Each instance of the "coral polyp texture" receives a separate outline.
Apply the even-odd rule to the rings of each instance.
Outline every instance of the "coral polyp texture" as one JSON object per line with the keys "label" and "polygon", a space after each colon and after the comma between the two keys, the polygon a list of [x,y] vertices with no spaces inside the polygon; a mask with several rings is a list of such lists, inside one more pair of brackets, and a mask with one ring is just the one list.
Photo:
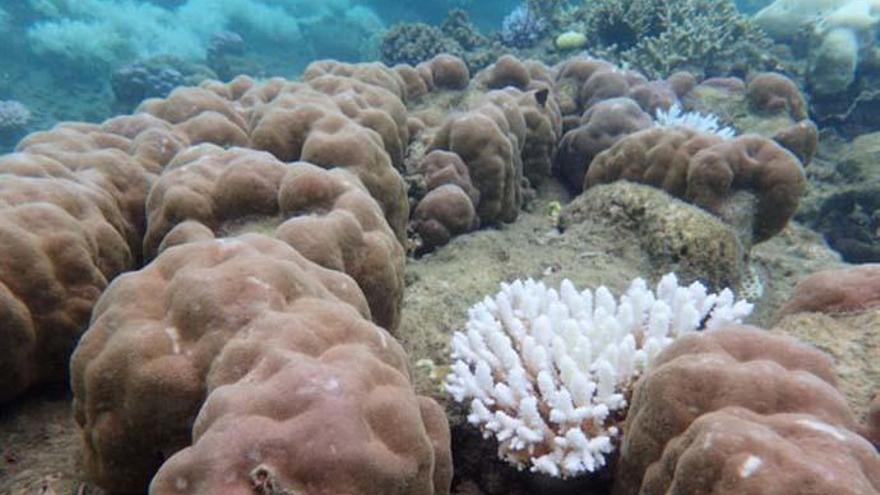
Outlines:
{"label": "coral polyp texture", "polygon": [[672,273],[663,277],[653,292],[642,278],[635,279],[619,299],[605,287],[579,292],[569,280],[563,281],[558,291],[532,279],[502,284],[500,293],[471,307],[465,330],[455,333],[452,340],[453,363],[446,388],[457,402],[470,402],[469,422],[481,428],[485,437],[495,437],[499,444],[499,456],[516,466],[544,474],[566,478],[600,470],[618,441],[633,381],[650,366],[654,357],[676,338],[701,329],[711,329],[737,321],[750,314],[753,305],[743,300],[736,300],[729,288],[712,294],[698,281],[684,288]]}

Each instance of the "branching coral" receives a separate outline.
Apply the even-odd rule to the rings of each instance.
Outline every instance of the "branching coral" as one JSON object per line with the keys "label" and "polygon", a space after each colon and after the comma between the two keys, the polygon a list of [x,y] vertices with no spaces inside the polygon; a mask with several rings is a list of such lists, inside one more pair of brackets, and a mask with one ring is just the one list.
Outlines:
{"label": "branching coral", "polygon": [[444,53],[459,56],[463,54],[462,46],[455,40],[446,36],[439,28],[422,23],[405,23],[394,26],[386,33],[381,42],[381,53],[382,61],[389,65],[404,63],[414,65],[426,61],[439,54]]}
{"label": "branching coral", "polygon": [[687,67],[709,73],[718,72],[725,64],[733,65],[742,60],[754,66],[760,65],[760,50],[768,45],[767,39],[747,18],[740,14],[732,0],[684,0],[672,2],[661,2],[653,0],[600,0],[587,2],[579,14],[584,18],[594,51],[638,68],[651,77],[664,77],[678,69]]}
{"label": "branching coral", "polygon": [[469,422],[480,427],[485,437],[495,436],[499,443],[499,456],[518,467],[555,476],[567,477],[595,471],[606,465],[605,456],[612,452],[633,382],[659,352],[679,336],[701,329],[712,329],[741,319],[751,312],[752,305],[742,300],[736,301],[730,289],[711,295],[699,281],[682,288],[674,274],[665,275],[653,292],[642,279],[636,279],[618,301],[606,287],[579,292],[569,281],[564,280],[558,292],[532,280],[502,284],[502,290],[493,298],[488,297],[470,309],[466,329],[452,336],[452,371],[447,380],[447,389],[457,402],[470,402]]}
{"label": "branching coral", "polygon": [[547,24],[542,12],[532,5],[532,2],[522,4],[509,13],[503,20],[500,34],[502,42],[506,45],[517,48],[527,48],[533,46],[539,42],[541,37],[545,32],[547,28]]}

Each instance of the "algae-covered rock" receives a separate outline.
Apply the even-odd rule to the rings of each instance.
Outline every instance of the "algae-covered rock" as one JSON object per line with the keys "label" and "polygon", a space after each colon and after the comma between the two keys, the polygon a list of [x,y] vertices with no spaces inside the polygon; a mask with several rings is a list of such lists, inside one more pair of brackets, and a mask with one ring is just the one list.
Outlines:
{"label": "algae-covered rock", "polygon": [[612,224],[619,228],[635,232],[642,250],[651,260],[652,268],[661,273],[673,271],[685,279],[700,279],[714,288],[739,287],[744,278],[746,253],[742,243],[732,228],[710,214],[684,202],[673,198],[664,192],[655,188],[627,182],[617,182],[591,188],[563,209],[560,219],[560,226],[565,229],[576,228],[578,224],[587,220]]}

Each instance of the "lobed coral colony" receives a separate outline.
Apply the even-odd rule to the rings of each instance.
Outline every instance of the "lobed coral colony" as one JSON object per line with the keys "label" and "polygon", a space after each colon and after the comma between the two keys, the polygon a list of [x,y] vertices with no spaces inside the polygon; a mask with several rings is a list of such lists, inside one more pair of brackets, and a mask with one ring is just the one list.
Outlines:
{"label": "lobed coral colony", "polygon": [[[462,431],[480,430],[484,446],[526,475],[573,483],[605,474],[614,494],[880,493],[880,408],[875,398],[862,421],[841,390],[831,357],[793,338],[741,324],[762,301],[748,270],[750,249],[782,233],[797,209],[807,181],[804,168],[816,152],[817,132],[797,84],[779,73],[761,73],[745,80],[652,70],[650,75],[586,55],[572,55],[553,65],[509,55],[494,58],[477,71],[459,56],[430,52],[403,55],[398,65],[317,60],[296,81],[239,76],[226,83],[211,79],[141,103],[134,112],[98,123],[68,122],[28,135],[0,162],[0,403],[9,403],[39,385],[70,382],[86,480],[111,493],[408,494],[503,493],[458,474],[467,464]],[[477,229],[515,223],[539,186],[558,179],[578,197],[555,214],[561,227],[579,222],[597,200],[635,223],[653,213],[628,202],[639,196],[685,213],[664,216],[653,258],[681,269],[651,283],[638,277],[617,297],[609,288],[581,289],[566,279],[557,290],[536,279],[510,280],[469,310],[468,320],[449,332],[442,377],[446,392],[418,394],[401,325],[407,256],[430,253]],[[850,314],[874,306],[880,293],[876,273],[857,270],[820,274],[800,285],[780,316],[785,321],[804,312]],[[536,17],[540,2],[527,2],[505,20],[504,42],[531,46],[554,22]],[[712,99],[721,93],[774,125],[758,129]],[[669,225],[712,225],[703,241]],[[658,27],[653,49],[684,43]],[[4,101],[9,127],[28,111]],[[444,36],[437,29],[397,33],[429,40]],[[462,22],[445,28],[461,35],[467,26]]]}

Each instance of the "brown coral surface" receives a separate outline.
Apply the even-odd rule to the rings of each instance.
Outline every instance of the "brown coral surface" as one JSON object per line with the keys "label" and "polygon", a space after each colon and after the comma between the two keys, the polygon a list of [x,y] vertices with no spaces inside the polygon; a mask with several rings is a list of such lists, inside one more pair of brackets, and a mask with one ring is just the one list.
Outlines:
{"label": "brown coral surface", "polygon": [[[827,355],[792,338],[772,335],[758,328],[735,326],[730,328],[685,336],[677,340],[658,356],[650,371],[643,376],[636,385],[626,423],[614,491],[618,494],[642,493],[664,463],[664,449],[702,416],[729,406],[742,407],[760,415],[771,415],[783,413],[803,414],[817,424],[857,432],[857,422],[843,396],[837,391],[833,363]],[[727,458],[717,461],[723,466]],[[870,456],[861,456],[873,463]]]}

